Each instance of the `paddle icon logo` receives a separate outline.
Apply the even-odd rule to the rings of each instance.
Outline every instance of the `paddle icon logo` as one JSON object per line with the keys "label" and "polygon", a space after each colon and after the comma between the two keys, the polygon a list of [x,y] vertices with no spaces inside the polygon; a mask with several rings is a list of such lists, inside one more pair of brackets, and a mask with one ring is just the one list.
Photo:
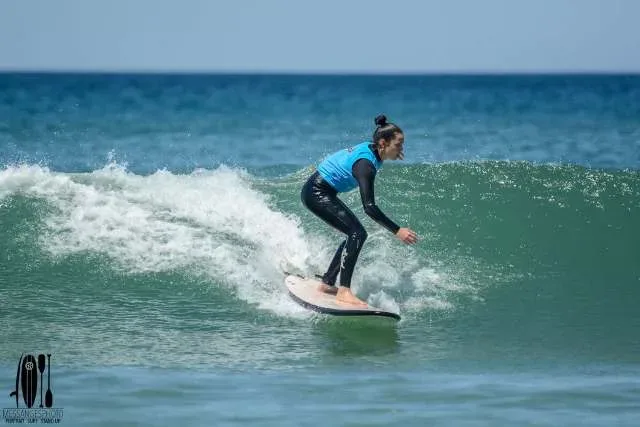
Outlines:
{"label": "paddle icon logo", "polygon": [[[9,397],[15,400],[16,408],[3,408],[2,418],[8,423],[59,423],[63,415],[62,408],[53,408],[54,398],[51,379],[51,354],[40,353],[37,357],[32,354],[20,355],[17,365],[15,381],[15,389],[9,393]],[[46,379],[46,392],[43,388]],[[46,378],[43,377],[46,370]]]}

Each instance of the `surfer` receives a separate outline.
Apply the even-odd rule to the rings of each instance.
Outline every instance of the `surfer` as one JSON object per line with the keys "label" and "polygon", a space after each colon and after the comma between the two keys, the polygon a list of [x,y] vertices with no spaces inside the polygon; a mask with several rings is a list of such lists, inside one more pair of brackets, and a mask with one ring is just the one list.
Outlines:
{"label": "surfer", "polygon": [[[385,215],[375,204],[374,191],[374,182],[377,170],[381,168],[384,160],[403,160],[404,133],[397,125],[387,122],[385,115],[380,115],[375,118],[376,128],[371,141],[365,141],[353,147],[341,150],[330,155],[319,164],[316,171],[308,178],[301,191],[301,199],[306,208],[331,226],[346,235],[346,239],[340,244],[327,270],[322,277],[323,284],[319,286],[319,291],[336,295],[336,300],[343,303],[366,306],[366,303],[355,296],[350,289],[352,275],[361,249],[367,237],[367,232],[352,211],[337,197],[338,193],[346,192],[358,187],[365,213],[371,218],[407,244],[417,243],[417,234],[409,228],[399,226]],[[334,285],[340,272],[340,288]]]}

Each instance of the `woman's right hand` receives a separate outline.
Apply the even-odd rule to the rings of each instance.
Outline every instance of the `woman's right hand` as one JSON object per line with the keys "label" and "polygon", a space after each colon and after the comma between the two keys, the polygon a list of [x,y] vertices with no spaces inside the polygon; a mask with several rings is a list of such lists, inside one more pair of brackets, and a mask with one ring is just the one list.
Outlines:
{"label": "woman's right hand", "polygon": [[396,236],[405,243],[408,244],[415,244],[417,241],[417,237],[416,233],[412,230],[408,228],[404,227],[402,227],[396,232]]}

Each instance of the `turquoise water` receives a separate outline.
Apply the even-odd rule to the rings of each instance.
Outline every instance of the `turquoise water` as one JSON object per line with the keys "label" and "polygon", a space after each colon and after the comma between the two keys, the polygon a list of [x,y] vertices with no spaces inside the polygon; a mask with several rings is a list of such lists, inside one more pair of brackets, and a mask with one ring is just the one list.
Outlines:
{"label": "turquoise water", "polygon": [[[640,80],[637,76],[365,76],[80,75],[0,74],[0,334],[0,382],[6,390],[4,408],[13,408],[16,366],[22,353],[50,353],[54,407],[64,409],[63,425],[454,425],[637,425],[640,418],[640,315],[637,309],[640,292]],[[375,185],[378,204],[393,220],[416,230],[422,241],[407,247],[363,215],[356,192],[344,196],[370,233],[352,280],[355,293],[372,303],[400,313],[403,320],[395,325],[333,319],[309,313],[290,300],[283,287],[282,266],[309,274],[323,272],[341,238],[301,207],[300,186],[323,155],[371,136],[374,116],[382,112],[406,130],[406,161],[386,164]]]}

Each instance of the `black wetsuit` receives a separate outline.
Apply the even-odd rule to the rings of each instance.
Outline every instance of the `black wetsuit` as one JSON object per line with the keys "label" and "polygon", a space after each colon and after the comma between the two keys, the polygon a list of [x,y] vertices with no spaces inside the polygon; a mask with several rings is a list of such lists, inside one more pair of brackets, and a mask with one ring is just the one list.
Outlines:
{"label": "black wetsuit", "polygon": [[[334,286],[339,272],[340,274],[340,286],[350,287],[353,271],[361,249],[367,237],[367,232],[354,214],[337,196],[338,192],[316,172],[307,181],[302,188],[301,197],[303,204],[311,211],[327,223],[347,236],[338,248],[332,260],[328,269],[322,277],[322,282]],[[377,171],[369,159],[359,159],[353,164],[352,172],[359,185],[360,195],[365,213],[376,222],[395,234],[400,227],[387,217],[375,204],[374,191],[374,182]],[[372,145],[370,147],[380,161],[379,155]]]}

